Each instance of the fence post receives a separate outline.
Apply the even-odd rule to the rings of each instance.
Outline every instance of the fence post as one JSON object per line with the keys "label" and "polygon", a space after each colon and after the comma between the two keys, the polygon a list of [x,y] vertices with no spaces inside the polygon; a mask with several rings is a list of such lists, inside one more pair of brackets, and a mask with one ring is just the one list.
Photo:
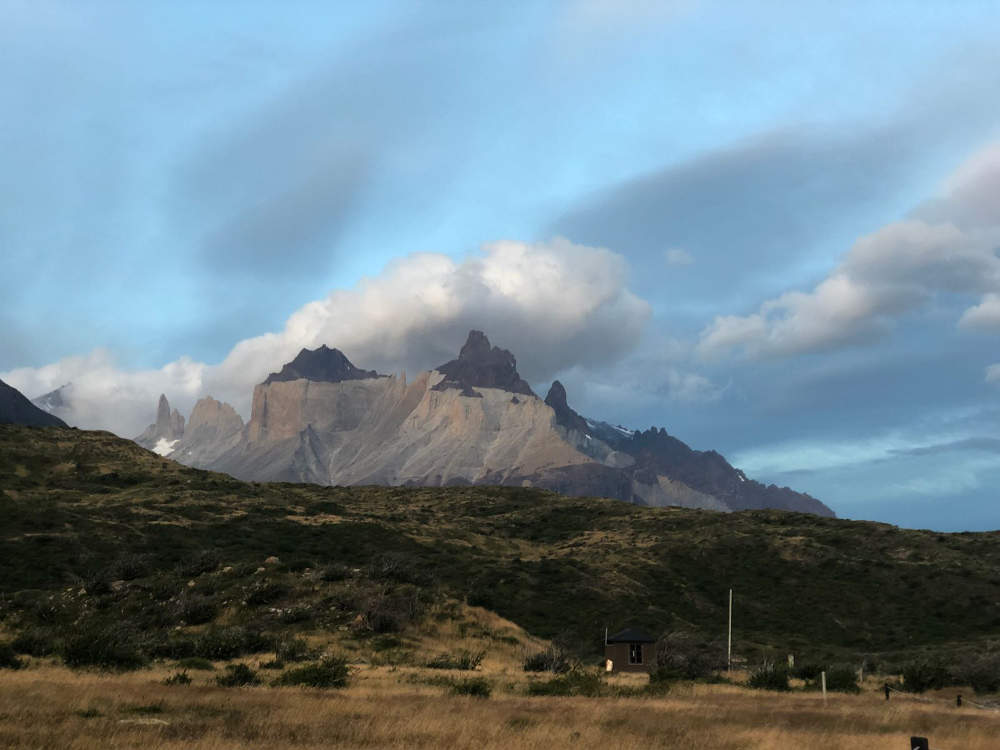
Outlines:
{"label": "fence post", "polygon": [[821,673],[821,677],[822,693],[824,704],[826,704],[827,700],[826,674],[823,670]]}

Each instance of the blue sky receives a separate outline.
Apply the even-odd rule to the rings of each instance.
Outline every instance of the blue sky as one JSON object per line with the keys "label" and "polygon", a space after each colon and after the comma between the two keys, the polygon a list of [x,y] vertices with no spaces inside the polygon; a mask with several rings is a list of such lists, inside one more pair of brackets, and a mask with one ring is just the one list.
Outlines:
{"label": "blue sky", "polygon": [[589,415],[635,426],[662,425],[697,448],[717,448],[754,477],[811,492],[844,516],[941,529],[1000,528],[1000,453],[996,441],[1000,315],[1000,198],[1000,12],[995,3],[568,2],[564,3],[55,3],[6,1],[0,5],[0,225],[0,376],[32,397],[71,381],[76,423],[134,435],[148,422],[161,389],[184,410],[208,392],[245,410],[251,386],[305,345],[341,346],[360,366],[411,370],[439,363],[474,326],[517,354],[523,371],[542,392],[554,376],[566,382],[572,406]]}

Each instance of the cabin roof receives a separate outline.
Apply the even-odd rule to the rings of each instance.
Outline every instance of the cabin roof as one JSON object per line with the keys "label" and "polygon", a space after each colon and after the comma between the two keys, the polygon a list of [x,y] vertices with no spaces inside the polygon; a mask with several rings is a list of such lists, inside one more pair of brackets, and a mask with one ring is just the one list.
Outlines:
{"label": "cabin roof", "polygon": [[618,643],[654,643],[656,639],[650,636],[645,632],[637,628],[627,628],[608,637],[607,644]]}

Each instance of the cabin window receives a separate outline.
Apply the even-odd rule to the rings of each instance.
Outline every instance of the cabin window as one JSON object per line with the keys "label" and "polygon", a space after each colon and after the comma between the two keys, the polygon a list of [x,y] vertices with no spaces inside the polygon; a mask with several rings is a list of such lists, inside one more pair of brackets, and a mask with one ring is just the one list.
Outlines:
{"label": "cabin window", "polygon": [[639,665],[643,663],[642,658],[642,643],[631,643],[629,647],[629,664],[635,665]]}

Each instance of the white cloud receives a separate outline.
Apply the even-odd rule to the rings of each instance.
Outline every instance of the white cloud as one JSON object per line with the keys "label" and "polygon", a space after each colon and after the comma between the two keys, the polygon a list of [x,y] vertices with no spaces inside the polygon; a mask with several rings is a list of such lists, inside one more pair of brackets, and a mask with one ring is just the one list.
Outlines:
{"label": "white cloud", "polygon": [[989,383],[1000,383],[1000,362],[989,366],[986,368],[985,381]]}
{"label": "white cloud", "polygon": [[987,293],[983,298],[980,304],[966,310],[958,324],[963,327],[993,331],[1000,331],[1000,294],[994,293]]}
{"label": "white cloud", "polygon": [[674,266],[685,266],[693,264],[695,260],[691,254],[680,248],[670,248],[665,253],[665,258],[667,265]]}
{"label": "white cloud", "polygon": [[[901,315],[919,308],[940,292],[982,296],[980,304],[967,310],[959,322],[961,326],[1000,329],[1000,258],[996,255],[1000,236],[1000,202],[994,196],[1000,189],[1000,146],[990,146],[960,167],[946,184],[947,196],[916,211],[915,218],[894,222],[858,240],[834,270],[810,292],[792,291],[762,303],[758,311],[744,316],[718,316],[702,331],[698,349],[700,355],[711,356],[739,350],[751,356],[788,355],[840,347],[869,339],[887,330]],[[986,199],[978,191],[996,187]]]}
{"label": "white cloud", "polygon": [[523,377],[536,381],[573,366],[603,366],[622,357],[635,346],[650,314],[650,306],[627,289],[625,259],[605,249],[586,247],[558,237],[550,242],[534,244],[507,241],[485,244],[480,252],[462,261],[431,253],[414,254],[394,261],[377,276],[364,279],[353,288],[333,291],[324,299],[308,303],[291,315],[282,331],[239,341],[220,364],[210,365],[182,358],[157,370],[128,371],[118,368],[106,351],[68,358],[41,368],[25,368],[4,373],[0,377],[32,398],[72,381],[70,422],[80,427],[108,429],[131,438],[153,420],[157,396],[162,392],[185,414],[199,396],[210,395],[229,402],[247,417],[252,388],[302,349],[324,344],[342,349],[358,366],[388,371],[428,369],[455,357],[470,327],[484,330],[494,343],[515,352]]}

